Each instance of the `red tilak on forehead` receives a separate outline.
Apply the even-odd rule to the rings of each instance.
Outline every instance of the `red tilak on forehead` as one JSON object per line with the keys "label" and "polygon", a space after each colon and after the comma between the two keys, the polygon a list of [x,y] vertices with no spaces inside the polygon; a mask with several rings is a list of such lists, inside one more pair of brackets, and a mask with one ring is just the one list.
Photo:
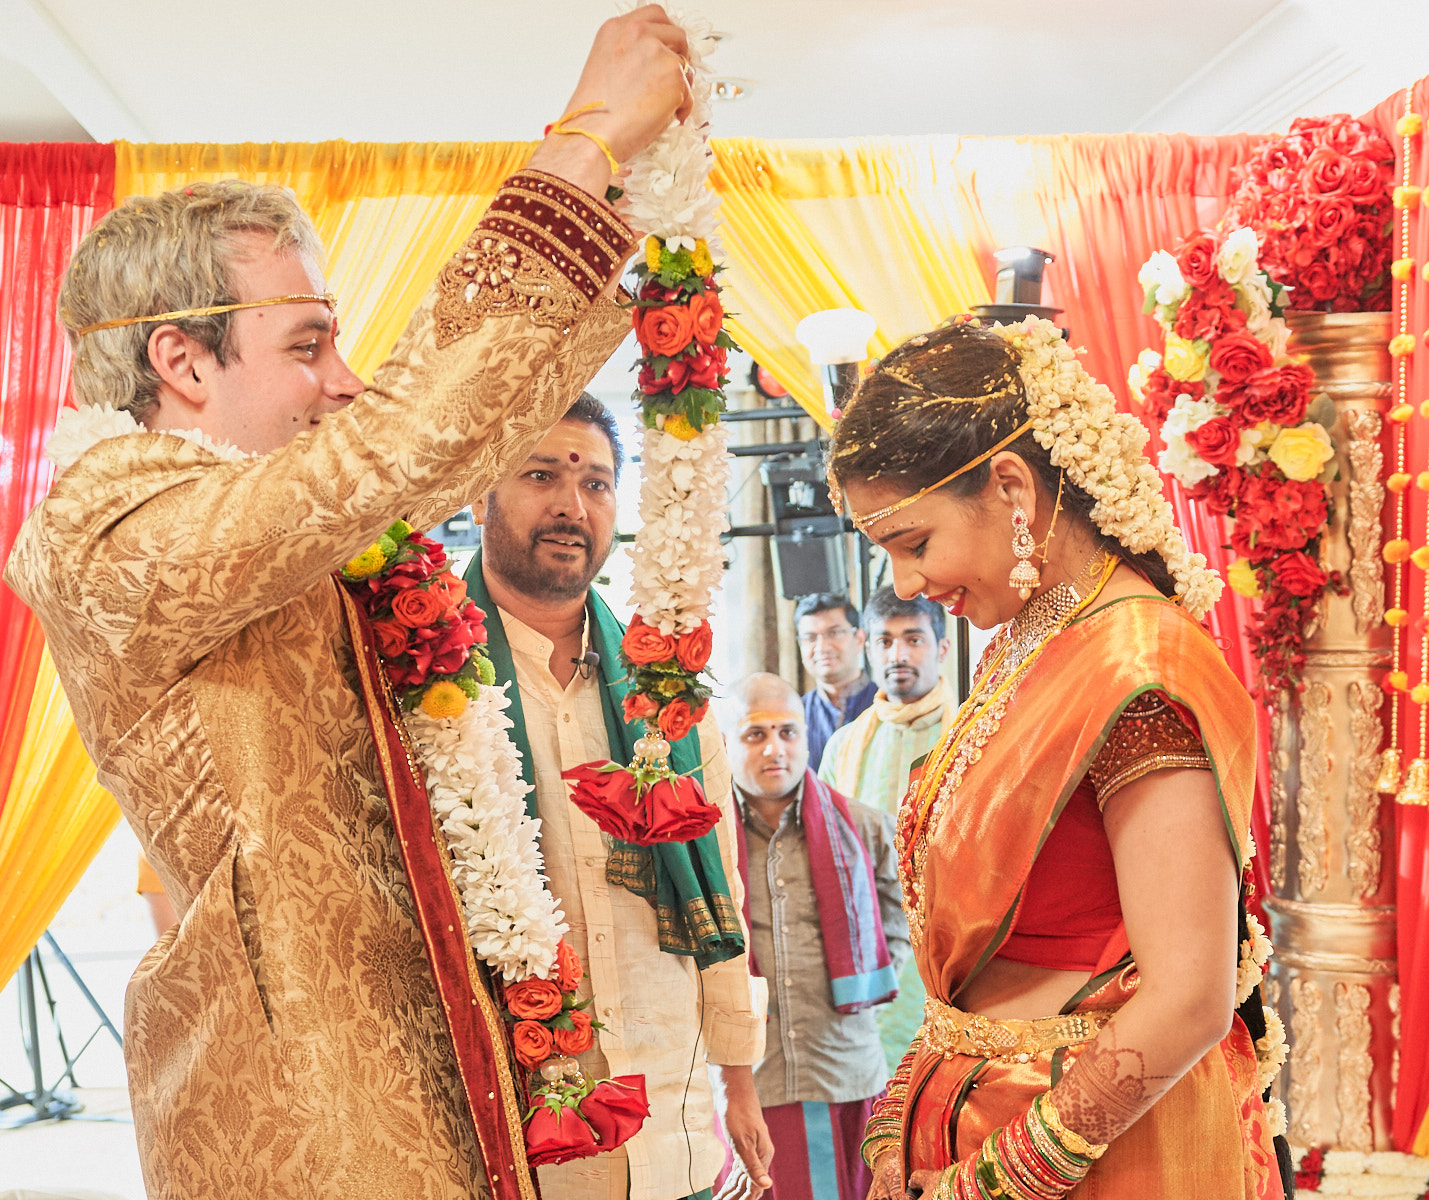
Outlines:
{"label": "red tilak on forehead", "polygon": [[578,453],[572,452],[569,455],[570,461],[573,463],[579,463],[580,457]]}

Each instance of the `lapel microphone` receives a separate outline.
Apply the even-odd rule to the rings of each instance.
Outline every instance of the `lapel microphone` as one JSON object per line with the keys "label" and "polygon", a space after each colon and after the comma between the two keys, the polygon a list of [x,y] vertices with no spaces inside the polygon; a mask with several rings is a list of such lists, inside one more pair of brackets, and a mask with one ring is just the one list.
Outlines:
{"label": "lapel microphone", "polygon": [[579,658],[572,658],[570,661],[577,666],[578,672],[583,680],[591,679],[595,671],[599,667],[601,659],[597,651],[589,649]]}

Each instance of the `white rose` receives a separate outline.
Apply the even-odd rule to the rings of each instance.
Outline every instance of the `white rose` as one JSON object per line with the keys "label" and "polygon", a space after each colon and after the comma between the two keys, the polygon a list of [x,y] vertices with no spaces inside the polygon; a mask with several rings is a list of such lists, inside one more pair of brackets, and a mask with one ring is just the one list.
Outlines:
{"label": "white rose", "polygon": [[1248,228],[1239,228],[1227,236],[1217,255],[1217,268],[1222,278],[1233,286],[1239,286],[1256,274],[1258,250],[1257,236],[1253,230]]}
{"label": "white rose", "polygon": [[1271,318],[1270,313],[1271,293],[1265,276],[1258,272],[1253,272],[1243,281],[1236,285],[1238,304],[1246,314],[1248,331],[1259,336],[1266,328]]}
{"label": "white rose", "polygon": [[1291,334],[1289,327],[1283,318],[1271,318],[1267,321],[1264,329],[1257,331],[1257,335],[1266,344],[1274,359],[1278,360],[1286,355],[1288,344]]}
{"label": "white rose", "polygon": [[1155,288],[1154,300],[1157,305],[1161,306],[1178,304],[1187,295],[1189,290],[1174,256],[1163,250],[1157,250],[1143,266],[1138,275],[1138,280],[1145,292]]}

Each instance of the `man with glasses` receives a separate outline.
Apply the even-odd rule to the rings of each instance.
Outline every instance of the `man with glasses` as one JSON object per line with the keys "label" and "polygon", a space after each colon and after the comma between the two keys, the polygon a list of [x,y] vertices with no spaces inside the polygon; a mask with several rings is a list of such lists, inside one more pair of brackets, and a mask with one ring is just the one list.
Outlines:
{"label": "man with glasses", "polygon": [[859,622],[859,611],[845,596],[831,593],[816,593],[799,598],[795,611],[796,630],[804,669],[815,679],[815,686],[802,697],[806,720],[810,769],[819,770],[825,746],[835,731],[868,709],[878,689],[864,671],[863,660],[866,635]]}

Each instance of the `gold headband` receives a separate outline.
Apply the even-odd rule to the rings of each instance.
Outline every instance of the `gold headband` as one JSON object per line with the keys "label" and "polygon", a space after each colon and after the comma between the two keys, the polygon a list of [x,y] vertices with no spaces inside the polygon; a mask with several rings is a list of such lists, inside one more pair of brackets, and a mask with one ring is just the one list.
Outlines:
{"label": "gold headband", "polygon": [[265,306],[307,302],[324,303],[332,314],[336,314],[335,296],[331,293],[318,294],[293,294],[254,301],[174,311],[146,316],[116,319],[93,323],[76,331],[76,338],[96,331],[150,322],[162,322],[216,314]]}
{"label": "gold headband", "polygon": [[866,532],[869,526],[907,507],[983,463],[1015,441],[1032,426],[1034,420],[1030,417],[1011,433],[982,454],[952,472],[943,478],[913,494],[897,501],[862,518],[857,517],[850,512],[850,518],[859,531]]}

